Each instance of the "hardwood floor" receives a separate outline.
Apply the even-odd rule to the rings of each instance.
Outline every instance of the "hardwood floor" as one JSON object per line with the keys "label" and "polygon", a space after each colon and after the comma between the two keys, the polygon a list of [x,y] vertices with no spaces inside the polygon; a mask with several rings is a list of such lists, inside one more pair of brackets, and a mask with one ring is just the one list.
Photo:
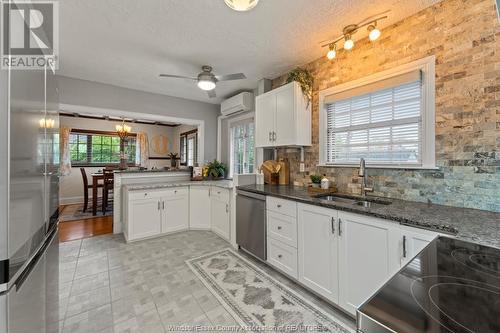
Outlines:
{"label": "hardwood floor", "polygon": [[79,239],[91,237],[99,235],[109,234],[113,232],[113,216],[102,216],[88,219],[72,221],[68,222],[63,222],[59,224],[59,241],[62,242]]}

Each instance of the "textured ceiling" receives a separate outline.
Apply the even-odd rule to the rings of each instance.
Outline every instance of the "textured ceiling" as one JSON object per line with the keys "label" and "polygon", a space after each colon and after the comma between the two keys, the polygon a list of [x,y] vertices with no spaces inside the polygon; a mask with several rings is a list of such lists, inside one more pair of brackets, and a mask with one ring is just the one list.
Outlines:
{"label": "textured ceiling", "polygon": [[[237,92],[255,88],[260,78],[273,78],[295,66],[307,63],[323,55],[326,50],[320,47],[319,42],[338,36],[344,26],[390,9],[389,18],[378,25],[383,28],[440,1],[438,0],[261,0],[254,10],[247,12],[237,12],[228,8],[222,0],[60,0],[60,75],[101,82],[134,89],[214,103]],[[215,75],[239,72],[246,73],[247,80],[219,83],[216,89],[219,98],[211,99],[192,82],[174,79],[160,79],[157,74],[164,73],[195,76],[203,64],[213,65]],[[354,37],[367,37],[365,32]]]}

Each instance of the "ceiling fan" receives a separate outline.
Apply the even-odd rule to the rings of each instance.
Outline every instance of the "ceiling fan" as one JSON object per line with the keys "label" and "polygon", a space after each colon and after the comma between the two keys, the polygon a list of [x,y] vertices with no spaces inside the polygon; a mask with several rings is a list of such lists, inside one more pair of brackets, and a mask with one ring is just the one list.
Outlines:
{"label": "ceiling fan", "polygon": [[165,74],[160,74],[159,77],[165,77],[187,79],[196,81],[199,88],[207,92],[209,97],[212,98],[216,97],[215,89],[217,82],[222,81],[228,81],[235,80],[246,79],[246,77],[243,73],[239,73],[224,75],[217,76],[212,73],[212,67],[205,64],[202,68],[202,72],[197,75],[197,77],[191,77],[175,75]]}

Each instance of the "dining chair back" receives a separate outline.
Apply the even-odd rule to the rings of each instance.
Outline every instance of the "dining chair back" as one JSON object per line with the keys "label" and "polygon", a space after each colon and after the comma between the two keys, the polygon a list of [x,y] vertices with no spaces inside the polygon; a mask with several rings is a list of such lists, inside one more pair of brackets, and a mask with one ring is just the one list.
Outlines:
{"label": "dining chair back", "polygon": [[109,201],[109,194],[113,192],[114,184],[114,169],[106,168],[103,171],[103,193],[102,208],[103,216],[106,212],[106,211]]}

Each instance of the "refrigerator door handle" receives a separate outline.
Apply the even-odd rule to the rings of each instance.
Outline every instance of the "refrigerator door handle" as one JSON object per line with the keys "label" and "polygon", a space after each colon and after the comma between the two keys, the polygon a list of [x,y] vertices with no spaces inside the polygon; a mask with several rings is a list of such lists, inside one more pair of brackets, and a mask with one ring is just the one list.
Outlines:
{"label": "refrigerator door handle", "polygon": [[50,237],[49,236],[43,245],[29,263],[24,270],[19,276],[17,280],[15,281],[16,291],[20,290],[32,271],[37,265],[40,259],[45,253],[47,249],[54,240],[57,233],[57,227],[52,233]]}

